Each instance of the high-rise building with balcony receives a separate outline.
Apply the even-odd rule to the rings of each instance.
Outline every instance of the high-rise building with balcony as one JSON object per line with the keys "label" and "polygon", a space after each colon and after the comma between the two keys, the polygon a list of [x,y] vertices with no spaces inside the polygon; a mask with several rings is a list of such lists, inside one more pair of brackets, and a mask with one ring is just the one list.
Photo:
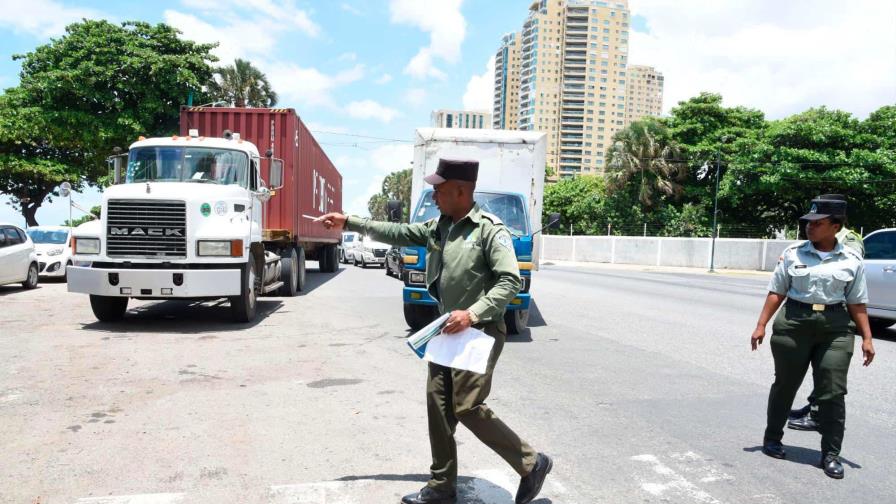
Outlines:
{"label": "high-rise building with balcony", "polygon": [[662,114],[664,78],[662,73],[657,71],[654,67],[637,65],[629,65],[627,70],[626,89],[626,126],[646,116],[658,117]]}
{"label": "high-rise building with balcony", "polygon": [[486,111],[458,110],[452,110],[441,109],[431,112],[431,126],[439,128],[457,128],[480,129],[492,129],[492,117],[490,113]]}
{"label": "high-rise building with balcony", "polygon": [[519,108],[520,64],[520,46],[521,32],[506,34],[502,39],[502,44],[495,56],[495,79],[493,117],[493,129],[517,129]]}
{"label": "high-rise building with balcony", "polygon": [[[602,172],[605,167],[605,155],[614,133],[624,127],[626,116],[626,73],[630,20],[627,0],[537,0],[531,4],[521,33],[520,52],[520,76],[518,129],[544,131],[548,140],[548,163],[560,178],[579,174]],[[509,105],[506,91],[503,98],[496,93],[496,102],[505,101],[505,107]]]}

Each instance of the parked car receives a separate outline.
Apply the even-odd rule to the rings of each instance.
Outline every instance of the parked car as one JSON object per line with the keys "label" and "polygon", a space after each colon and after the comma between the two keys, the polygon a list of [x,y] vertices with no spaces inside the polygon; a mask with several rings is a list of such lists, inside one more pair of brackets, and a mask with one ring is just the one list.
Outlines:
{"label": "parked car", "polygon": [[33,289],[38,285],[39,269],[38,260],[35,250],[34,244],[25,231],[11,224],[0,223],[0,285],[15,283],[21,283],[24,288]]}
{"label": "parked car", "polygon": [[393,276],[398,279],[402,279],[403,269],[403,255],[400,248],[394,246],[386,253],[385,270],[387,276]]}
{"label": "parked car", "polygon": [[345,264],[353,261],[353,252],[356,247],[360,246],[360,234],[356,232],[343,232],[341,242],[339,246],[339,261]]}
{"label": "parked car", "polygon": [[37,226],[28,228],[26,232],[33,242],[39,263],[39,275],[45,277],[53,277],[66,279],[67,275],[66,270],[67,266],[72,265],[71,228],[64,226]]}
{"label": "parked car", "polygon": [[352,249],[352,258],[355,265],[359,265],[365,268],[369,265],[385,265],[385,258],[390,246],[390,245],[372,240],[370,237],[365,236],[361,240],[359,245]]}
{"label": "parked car", "polygon": [[896,227],[873,232],[864,237],[865,254],[864,262],[869,295],[868,312],[871,323],[876,330],[884,329],[896,324]]}

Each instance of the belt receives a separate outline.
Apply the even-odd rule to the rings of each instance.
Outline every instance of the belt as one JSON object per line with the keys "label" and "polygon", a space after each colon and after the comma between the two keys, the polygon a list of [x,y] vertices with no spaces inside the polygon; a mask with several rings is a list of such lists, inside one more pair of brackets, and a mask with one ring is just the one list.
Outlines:
{"label": "belt", "polygon": [[791,298],[787,298],[787,304],[801,308],[818,312],[822,312],[827,310],[839,308],[843,308],[845,303],[841,302],[830,304],[819,304],[805,303]]}

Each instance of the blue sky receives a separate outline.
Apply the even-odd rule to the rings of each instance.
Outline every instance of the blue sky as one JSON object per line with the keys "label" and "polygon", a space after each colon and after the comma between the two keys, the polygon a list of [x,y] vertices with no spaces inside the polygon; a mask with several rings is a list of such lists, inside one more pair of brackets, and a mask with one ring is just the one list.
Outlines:
{"label": "blue sky", "polygon": [[[280,106],[296,108],[344,176],[344,208],[352,212],[366,214],[366,202],[387,172],[409,167],[414,127],[429,126],[430,111],[440,108],[489,108],[492,76],[488,65],[502,34],[519,29],[526,15],[529,0],[172,0],[121,2],[42,0],[0,0],[0,88],[18,83],[19,63],[10,59],[62,34],[64,26],[83,17],[170,23],[181,29],[187,39],[222,42],[216,52],[226,64],[236,57],[247,58],[266,72],[281,98]],[[705,89],[723,93],[727,105],[745,105],[762,109],[774,119],[820,105],[841,108],[862,117],[882,105],[896,102],[896,57],[891,20],[896,18],[896,3],[871,0],[793,0],[783,4],[775,0],[713,0],[630,0],[633,22],[629,62],[654,65],[666,76],[665,110]],[[68,216],[66,203],[45,203],[37,217],[42,224],[58,224]],[[23,219],[0,198],[0,220],[23,224]],[[99,203],[99,196],[94,189],[74,198],[85,207]],[[326,132],[384,137],[406,142],[378,142]]]}

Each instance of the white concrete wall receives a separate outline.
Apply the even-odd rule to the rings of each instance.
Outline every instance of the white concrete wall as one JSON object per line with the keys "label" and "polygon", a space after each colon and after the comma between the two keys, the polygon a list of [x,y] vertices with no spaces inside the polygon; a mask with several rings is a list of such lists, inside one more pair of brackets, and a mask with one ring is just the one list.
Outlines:
{"label": "white concrete wall", "polygon": [[[545,235],[542,240],[542,261],[565,261],[669,266],[706,268],[710,266],[712,240],[708,238],[675,238],[608,236],[567,236]],[[715,267],[721,269],[731,269],[773,271],[783,250],[796,241],[721,238],[716,240]]]}

